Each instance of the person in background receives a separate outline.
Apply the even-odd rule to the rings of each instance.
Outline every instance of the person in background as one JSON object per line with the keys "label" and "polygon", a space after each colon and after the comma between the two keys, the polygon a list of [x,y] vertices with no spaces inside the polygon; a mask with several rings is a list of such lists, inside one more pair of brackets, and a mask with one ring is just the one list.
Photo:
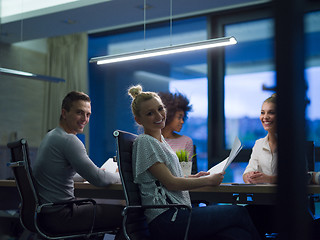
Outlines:
{"label": "person in background", "polygon": [[193,142],[191,138],[187,136],[178,134],[177,132],[180,132],[187,117],[188,112],[193,108],[189,104],[189,100],[183,95],[181,93],[159,92],[159,95],[162,101],[166,108],[167,114],[166,122],[165,126],[162,130],[162,134],[169,145],[170,145],[175,152],[182,149],[186,150],[189,154],[189,160],[190,162],[193,155]]}
{"label": "person in background", "polygon": [[166,124],[162,130],[162,134],[167,142],[172,148],[176,152],[181,150],[185,150],[188,154],[188,161],[193,161],[192,168],[192,174],[197,174],[197,165],[196,158],[194,155],[194,145],[192,139],[186,135],[182,135],[178,134],[181,130],[185,121],[187,118],[188,112],[192,110],[192,106],[190,105],[187,97],[180,93],[160,92],[158,94],[166,108],[167,113]]}
{"label": "person in background", "polygon": [[[265,137],[257,140],[252,150],[252,153],[248,164],[244,172],[243,177],[244,182],[250,184],[273,183],[277,183],[277,160],[278,156],[277,151],[277,141],[276,94],[274,93],[262,103],[260,118],[263,127],[268,133]],[[279,230],[275,226],[276,211],[275,207],[270,205],[247,205],[246,207],[252,219],[262,238],[265,238],[266,234],[275,233]]]}
{"label": "person in background", "polygon": [[[88,95],[82,92],[72,91],[65,96],[62,103],[59,125],[55,128],[46,134],[39,147],[33,169],[34,176],[41,203],[46,203],[73,200],[75,199],[74,190],[74,176],[76,172],[90,183],[96,186],[105,186],[120,182],[119,174],[111,173],[97,167],[88,156],[84,145],[75,134],[83,133],[84,127],[88,124],[91,113],[91,101]],[[93,204],[74,205],[65,205],[43,210],[39,217],[43,225],[52,232],[62,233],[66,232],[89,231],[95,216],[95,222],[94,229],[104,230],[120,228],[122,223],[121,213],[124,206],[119,205],[97,204],[94,217]],[[125,239],[122,234],[118,234],[115,239]]]}
{"label": "person in background", "polygon": [[243,174],[243,179],[245,183],[257,184],[258,183],[277,183],[277,161],[278,157],[277,150],[277,131],[276,98],[276,94],[274,94],[265,100],[262,105],[261,109],[260,120],[264,129],[268,132],[267,136],[263,138],[257,140],[252,150],[252,153],[248,164]]}
{"label": "person in background", "polygon": [[[312,229],[311,227],[312,234],[312,238],[310,239],[317,240],[318,240],[320,235],[320,218],[318,217],[319,218],[312,219]],[[320,184],[320,171],[318,172],[309,172],[311,175],[311,180],[310,184]]]}
{"label": "person in background", "polygon": [[318,172],[309,172],[311,175],[311,180],[310,184],[318,184],[319,186],[320,182],[320,171]]}
{"label": "person in background", "polygon": [[[134,182],[139,185],[142,205],[153,205],[174,203],[179,204],[191,205],[189,190],[205,186],[218,186],[222,181],[225,173],[212,174],[205,172],[200,172],[187,178],[183,177],[182,172],[177,155],[168,144],[162,135],[161,130],[165,127],[166,115],[166,110],[159,95],[153,92],[143,92],[141,85],[129,88],[128,93],[133,98],[131,106],[133,114],[137,123],[143,127],[144,133],[138,136],[133,145],[133,170]],[[188,234],[188,239],[220,239],[239,240],[260,239],[258,234],[245,208],[241,206],[233,205],[212,205],[205,207],[196,207],[192,209],[191,223]],[[145,213],[151,234],[153,239],[183,239],[189,214],[189,211],[181,209],[147,209]]]}

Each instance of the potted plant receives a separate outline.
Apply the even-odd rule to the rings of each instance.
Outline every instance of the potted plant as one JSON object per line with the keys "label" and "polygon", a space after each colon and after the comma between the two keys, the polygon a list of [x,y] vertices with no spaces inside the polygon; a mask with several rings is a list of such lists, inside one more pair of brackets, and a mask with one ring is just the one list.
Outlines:
{"label": "potted plant", "polygon": [[189,161],[189,155],[191,155],[187,151],[182,149],[182,150],[175,151],[178,157],[183,173],[186,177],[190,175],[191,175],[192,165],[192,161]]}

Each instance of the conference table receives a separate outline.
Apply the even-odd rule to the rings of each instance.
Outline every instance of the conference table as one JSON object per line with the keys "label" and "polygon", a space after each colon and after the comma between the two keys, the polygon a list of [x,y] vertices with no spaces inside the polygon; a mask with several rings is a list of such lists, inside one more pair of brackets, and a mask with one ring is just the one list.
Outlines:
{"label": "conference table", "polygon": [[[263,204],[272,205],[276,204],[277,190],[277,184],[257,184],[227,183],[223,183],[219,186],[198,188],[190,191],[190,196],[192,201],[200,201],[219,203],[246,204]],[[107,187],[96,187],[88,183],[76,182],[75,185],[75,195],[78,197],[87,197],[107,199],[124,199],[123,189],[121,184],[114,184]],[[307,193],[311,195],[320,194],[320,185],[308,185]]]}
{"label": "conference table", "polygon": [[[190,191],[190,196],[192,201],[205,202],[221,203],[244,204],[266,204],[271,205],[276,204],[277,190],[277,185],[273,184],[247,184],[223,183],[219,186],[198,188]],[[123,189],[121,184],[113,184],[106,187],[97,187],[85,182],[75,182],[75,196],[81,198],[112,199],[121,200],[125,200]],[[15,181],[13,180],[0,180],[0,209],[13,209],[19,205],[19,197]],[[320,194],[320,185],[307,185],[307,193],[311,195]]]}

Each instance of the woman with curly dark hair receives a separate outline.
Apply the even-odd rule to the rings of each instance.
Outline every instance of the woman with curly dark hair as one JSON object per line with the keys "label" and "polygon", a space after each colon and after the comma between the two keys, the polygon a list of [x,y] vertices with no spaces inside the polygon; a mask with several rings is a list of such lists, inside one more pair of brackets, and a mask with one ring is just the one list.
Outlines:
{"label": "woman with curly dark hair", "polygon": [[[184,150],[188,152],[188,161],[192,161],[192,158],[194,154],[194,149],[193,142],[191,138],[187,136],[178,134],[177,132],[180,132],[184,123],[187,118],[188,112],[192,110],[192,105],[190,105],[187,97],[180,93],[160,92],[159,95],[161,99],[167,110],[167,117],[165,126],[162,130],[162,134],[167,142],[172,148],[175,152],[176,151]],[[196,170],[196,164],[194,165],[192,171],[194,174]]]}

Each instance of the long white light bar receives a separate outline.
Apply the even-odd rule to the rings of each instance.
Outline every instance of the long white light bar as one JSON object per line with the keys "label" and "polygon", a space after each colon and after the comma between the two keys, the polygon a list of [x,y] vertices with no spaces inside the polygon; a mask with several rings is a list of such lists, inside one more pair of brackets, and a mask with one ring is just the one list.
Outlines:
{"label": "long white light bar", "polygon": [[102,64],[106,64],[119,62],[139,59],[171,54],[198,50],[218,47],[232,45],[236,44],[237,40],[233,37],[223,37],[221,38],[211,39],[202,41],[184,44],[166,47],[147,50],[133,52],[113,55],[106,56],[96,57],[90,59],[89,63],[97,62],[98,65]]}
{"label": "long white light bar", "polygon": [[61,78],[54,77],[42,75],[36,74],[31,73],[17,70],[10,69],[4,68],[0,68],[0,74],[4,74],[19,77],[29,78],[32,79],[39,80],[53,82],[65,82],[65,80]]}

